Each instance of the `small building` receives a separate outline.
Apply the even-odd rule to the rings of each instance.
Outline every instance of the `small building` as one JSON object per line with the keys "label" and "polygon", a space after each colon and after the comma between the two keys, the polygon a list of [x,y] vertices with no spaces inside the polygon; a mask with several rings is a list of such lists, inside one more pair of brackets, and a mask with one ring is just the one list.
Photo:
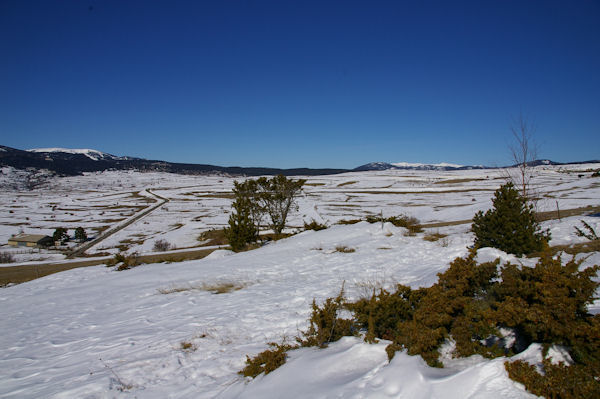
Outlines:
{"label": "small building", "polygon": [[17,247],[47,247],[53,245],[54,241],[52,237],[46,235],[26,234],[16,234],[18,235],[11,236],[8,241],[9,245]]}

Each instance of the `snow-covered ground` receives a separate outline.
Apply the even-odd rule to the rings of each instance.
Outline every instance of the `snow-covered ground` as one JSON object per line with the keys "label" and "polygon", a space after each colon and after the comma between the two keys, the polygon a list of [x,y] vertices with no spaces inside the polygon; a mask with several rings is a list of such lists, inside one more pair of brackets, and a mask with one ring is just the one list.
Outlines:
{"label": "snow-covered ground", "polygon": [[[310,348],[293,351],[287,364],[270,374],[248,382],[238,374],[247,357],[267,349],[266,343],[291,339],[306,328],[313,297],[319,302],[338,293],[344,283],[347,297],[354,299],[370,293],[374,287],[390,287],[399,282],[414,287],[431,285],[454,257],[465,255],[472,242],[469,224],[433,228],[426,231],[447,234],[447,238],[433,242],[424,240],[424,234],[408,236],[403,228],[363,222],[352,225],[336,225],[319,232],[308,231],[245,253],[235,254],[220,249],[204,259],[179,263],[145,265],[121,272],[102,266],[74,269],[0,290],[0,398],[265,398],[269,397],[512,398],[532,397],[506,376],[501,359],[487,360],[476,357],[449,362],[447,369],[431,369],[419,358],[400,353],[388,364],[384,342],[370,345],[357,338],[346,338],[322,350]],[[393,171],[313,177],[290,224],[298,226],[314,217],[327,223],[383,212],[385,217],[405,212],[427,222],[470,219],[478,209],[488,209],[493,191],[501,182],[491,171],[437,172],[403,172]],[[105,188],[120,180],[106,196],[120,203],[145,204],[150,202],[125,194],[147,189],[172,201],[121,232],[124,237],[145,226],[155,238],[167,233],[172,241],[182,246],[173,231],[164,227],[178,223],[188,226],[193,218],[202,215],[190,232],[225,222],[228,216],[218,210],[229,208],[229,200],[215,195],[230,190],[233,179],[220,177],[200,177],[110,172],[94,179]],[[542,168],[539,188],[551,211],[558,200],[561,209],[600,204],[599,180]],[[61,207],[78,197],[82,203],[93,204],[93,198],[101,198],[98,192],[76,184],[95,181],[87,176],[54,181],[49,198],[62,198]],[[600,217],[584,216],[544,222],[553,234],[552,245],[585,241],[573,233],[581,218],[600,232]],[[494,249],[481,249],[478,255],[481,261],[499,257],[505,261],[517,261],[513,256]],[[583,265],[600,264],[600,254],[594,252]],[[539,357],[539,346],[518,356],[529,358]],[[351,254],[335,251],[339,245],[355,249]],[[232,291],[216,294],[217,286],[232,286]],[[43,202],[44,196],[38,195],[30,204]],[[43,224],[40,216],[29,222]],[[9,220],[4,209],[0,220]],[[590,310],[600,312],[598,302]],[[3,192],[2,202],[11,198]]]}
{"label": "snow-covered ground", "polygon": [[[33,190],[15,189],[21,187],[17,182],[24,178],[12,168],[2,168],[0,175],[0,220],[0,251],[15,251],[4,245],[10,236],[22,232],[34,234],[51,234],[58,227],[68,228],[71,235],[79,225],[84,228],[89,236],[95,236],[126,221],[156,203],[157,199],[147,190],[170,201],[135,223],[88,250],[88,254],[125,251],[143,253],[151,252],[156,239],[166,240],[177,248],[191,248],[199,245],[198,237],[204,231],[225,226],[228,220],[231,201],[230,194],[235,178],[223,176],[188,176],[163,173],[117,172],[90,173],[82,176],[50,179]],[[423,223],[445,222],[471,219],[476,212],[490,208],[494,190],[505,181],[506,170],[489,169],[483,170],[445,171],[422,171],[400,170],[348,173],[338,175],[309,177],[302,196],[299,200],[299,211],[290,216],[288,230],[294,231],[313,219],[321,223],[334,224],[343,219],[360,219],[370,214],[393,216],[401,213],[416,217]],[[597,164],[537,167],[532,184],[541,197],[537,208],[541,211],[553,211],[598,204],[600,193],[598,179],[592,178],[589,171],[600,168]],[[60,254],[44,252],[40,254],[19,249],[15,255],[18,261],[62,258]]]}

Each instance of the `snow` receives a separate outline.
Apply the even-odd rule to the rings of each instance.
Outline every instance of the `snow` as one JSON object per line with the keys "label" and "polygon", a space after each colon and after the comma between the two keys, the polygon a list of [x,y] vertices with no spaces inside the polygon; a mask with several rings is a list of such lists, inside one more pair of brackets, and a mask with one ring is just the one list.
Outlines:
{"label": "snow", "polygon": [[105,158],[118,158],[114,156],[97,150],[89,149],[78,149],[56,148],[39,148],[33,149],[26,150],[30,152],[43,153],[47,153],[60,152],[72,154],[81,154],[86,156],[91,159],[96,161]]}
{"label": "snow", "polygon": [[[178,263],[145,265],[121,272],[102,266],[73,269],[0,290],[0,398],[267,398],[271,397],[372,398],[525,398],[534,397],[508,378],[503,365],[505,358],[487,360],[477,356],[465,359],[452,359],[452,344],[448,343],[443,369],[430,369],[421,358],[398,352],[390,363],[384,351],[386,341],[368,345],[359,338],[346,337],[324,349],[307,348],[292,351],[286,364],[272,373],[249,381],[237,374],[247,358],[267,349],[267,343],[291,339],[306,328],[313,297],[318,302],[338,294],[343,284],[349,300],[370,294],[373,288],[391,288],[399,282],[415,288],[432,285],[455,257],[465,255],[473,240],[468,223],[427,229],[448,235],[445,241],[429,242],[422,235],[406,236],[406,230],[387,223],[335,225],[338,220],[361,217],[368,213],[389,216],[407,212],[424,222],[457,221],[471,218],[476,211],[489,208],[491,195],[501,182],[491,171],[386,171],[310,177],[298,211],[291,215],[290,224],[295,227],[312,218],[333,225],[324,231],[307,231],[242,254],[220,249],[203,259]],[[179,248],[191,245],[197,233],[226,224],[231,200],[218,195],[230,191],[234,179],[220,176],[182,176],[154,173],[106,172],[52,180],[42,190],[0,192],[0,234],[6,236],[22,223],[25,228],[52,232],[51,216],[73,220],[70,224],[109,228],[158,203],[152,193],[170,201],[98,245],[104,250],[113,248],[127,238],[138,236],[142,243],[132,244],[129,250],[150,251],[153,240],[164,237]],[[600,189],[592,178],[583,179],[552,167],[540,170],[539,186],[555,197],[539,205],[551,211],[554,201],[560,201],[561,209],[598,204]],[[552,244],[584,242],[573,233],[581,218],[600,231],[600,217],[578,216],[544,222],[543,226],[552,230]],[[536,264],[486,247],[477,253],[480,262],[499,258],[504,262]],[[541,345],[535,344],[514,358],[541,363]],[[547,354],[557,361],[568,361],[563,349],[555,347]],[[582,267],[600,263],[600,253],[586,257]],[[223,294],[213,294],[215,285],[230,285],[236,288]],[[338,245],[353,248],[353,253],[336,252]],[[182,343],[191,343],[191,350],[182,350]],[[600,312],[599,301],[589,311]]]}
{"label": "snow", "polygon": [[449,163],[443,163],[445,162],[434,164],[413,163],[403,162],[395,162],[397,163],[392,163],[392,165],[397,167],[404,168],[408,168],[429,167],[434,167],[443,168],[447,167],[454,168],[460,168],[464,166],[462,165],[455,164]]}

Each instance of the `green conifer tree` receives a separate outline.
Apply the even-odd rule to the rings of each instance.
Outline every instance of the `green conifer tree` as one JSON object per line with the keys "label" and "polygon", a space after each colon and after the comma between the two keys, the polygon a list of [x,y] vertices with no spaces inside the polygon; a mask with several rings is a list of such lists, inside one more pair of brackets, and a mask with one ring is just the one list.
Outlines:
{"label": "green conifer tree", "polygon": [[258,227],[253,217],[254,204],[251,197],[245,193],[239,191],[233,190],[237,197],[232,204],[233,211],[230,216],[228,221],[229,227],[225,229],[225,235],[232,249],[237,252],[245,248],[248,243],[255,242],[258,238]]}
{"label": "green conifer tree", "polygon": [[85,231],[82,227],[77,227],[75,231],[75,239],[80,242],[83,242],[87,240],[87,235]]}
{"label": "green conifer tree", "polygon": [[517,191],[513,184],[509,182],[496,190],[493,202],[493,209],[488,210],[485,214],[480,210],[473,219],[472,230],[475,235],[475,246],[480,247],[493,247],[520,256],[542,250],[550,237],[550,232],[542,231],[539,224],[535,218],[532,205],[527,203],[526,199]]}

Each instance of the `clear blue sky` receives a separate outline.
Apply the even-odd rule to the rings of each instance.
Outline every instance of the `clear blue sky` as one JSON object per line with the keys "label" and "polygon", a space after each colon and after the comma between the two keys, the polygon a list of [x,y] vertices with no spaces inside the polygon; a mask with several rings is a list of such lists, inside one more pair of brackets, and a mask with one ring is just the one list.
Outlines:
{"label": "clear blue sky", "polygon": [[252,1],[0,0],[0,144],[23,149],[38,147],[92,148],[114,154],[172,161],[223,165],[289,167],[353,167],[372,161],[442,162],[495,165],[509,164],[510,122],[522,112],[535,124],[540,157],[566,162],[600,158],[600,2],[596,0],[546,1]]}

